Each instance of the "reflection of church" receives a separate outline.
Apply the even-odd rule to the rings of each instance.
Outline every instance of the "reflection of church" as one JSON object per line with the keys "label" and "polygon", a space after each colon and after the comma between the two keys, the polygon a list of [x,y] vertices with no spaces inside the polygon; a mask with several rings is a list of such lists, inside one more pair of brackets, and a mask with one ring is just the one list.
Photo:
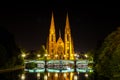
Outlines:
{"label": "reflection of church", "polygon": [[55,30],[54,17],[53,12],[52,14],[51,23],[49,33],[49,37],[47,43],[47,49],[48,53],[47,58],[50,59],[74,59],[74,50],[73,43],[71,35],[71,31],[69,21],[68,15],[67,13],[66,20],[65,28],[64,37],[64,42],[62,38],[61,39],[61,34],[59,30],[59,37],[57,41],[56,40],[56,34]]}

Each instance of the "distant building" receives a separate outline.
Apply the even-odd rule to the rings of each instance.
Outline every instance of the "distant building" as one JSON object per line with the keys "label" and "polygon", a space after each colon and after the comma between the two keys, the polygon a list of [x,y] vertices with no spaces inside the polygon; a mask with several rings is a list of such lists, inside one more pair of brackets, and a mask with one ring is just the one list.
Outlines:
{"label": "distant building", "polygon": [[47,47],[46,45],[48,53],[47,58],[50,59],[74,59],[74,50],[73,41],[71,35],[71,31],[69,21],[68,15],[67,13],[66,20],[65,29],[64,38],[64,42],[62,38],[61,39],[61,34],[59,30],[59,37],[56,41],[56,34],[55,30],[54,17],[53,13],[52,12],[51,23],[49,33],[49,37],[47,43]]}

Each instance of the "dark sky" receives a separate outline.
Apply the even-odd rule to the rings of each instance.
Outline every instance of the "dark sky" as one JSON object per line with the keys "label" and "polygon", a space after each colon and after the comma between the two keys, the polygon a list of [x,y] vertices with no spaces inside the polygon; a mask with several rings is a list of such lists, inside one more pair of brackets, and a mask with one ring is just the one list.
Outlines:
{"label": "dark sky", "polygon": [[55,20],[56,33],[58,34],[59,29],[61,30],[62,34],[63,37],[64,35],[64,31],[66,15],[68,12],[71,30],[72,35],[74,43],[75,51],[85,51],[93,49],[96,47],[97,43],[98,42],[103,39],[110,33],[116,29],[116,27],[120,26],[120,9],[118,6],[102,4],[80,4],[76,2],[76,3],[71,2],[67,3],[68,2],[64,3],[63,1],[59,1],[59,2],[47,3],[47,2],[39,4],[21,4],[7,5],[1,6],[0,10],[0,24],[6,27],[10,32],[14,34],[16,43],[21,47],[22,47],[29,50],[34,49],[39,49],[39,48],[43,43],[45,46],[47,38],[48,37],[50,24],[51,16],[52,11],[53,11]]}

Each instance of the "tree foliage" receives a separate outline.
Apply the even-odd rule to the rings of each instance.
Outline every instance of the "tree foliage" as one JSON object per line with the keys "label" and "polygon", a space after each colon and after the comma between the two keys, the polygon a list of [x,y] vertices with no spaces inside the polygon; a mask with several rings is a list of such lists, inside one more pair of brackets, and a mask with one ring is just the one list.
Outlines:
{"label": "tree foliage", "polygon": [[101,47],[97,51],[95,55],[95,57],[98,57],[94,59],[95,61],[95,70],[98,75],[97,76],[98,80],[105,80],[103,79],[110,80],[118,80],[118,79],[120,80],[120,29],[117,30],[108,35],[105,39]]}
{"label": "tree foliage", "polygon": [[40,53],[40,56],[42,59],[47,52],[44,45],[42,45],[39,50],[38,53],[39,55]]}
{"label": "tree foliage", "polygon": [[4,28],[0,26],[0,68],[6,68],[15,67],[17,65],[21,65],[23,63],[21,58],[18,56],[21,54],[20,50],[17,46],[15,42],[15,40],[13,34],[12,34],[9,32]]}

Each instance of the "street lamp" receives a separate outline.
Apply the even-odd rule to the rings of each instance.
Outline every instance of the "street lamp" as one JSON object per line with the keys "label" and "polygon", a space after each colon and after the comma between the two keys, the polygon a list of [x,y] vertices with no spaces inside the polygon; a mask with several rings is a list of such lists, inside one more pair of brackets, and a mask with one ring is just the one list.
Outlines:
{"label": "street lamp", "polygon": [[38,60],[39,58],[39,57],[42,55],[38,54],[37,55]]}
{"label": "street lamp", "polygon": [[47,54],[43,55],[46,57],[47,57]]}
{"label": "street lamp", "polygon": [[41,55],[39,54],[37,55],[38,59]]}
{"label": "street lamp", "polygon": [[23,65],[25,66],[25,60],[26,54],[24,53],[20,56],[22,56],[24,63]]}
{"label": "street lamp", "polygon": [[87,58],[88,58],[88,55],[87,54],[83,55]]}
{"label": "street lamp", "polygon": [[43,55],[45,56],[45,61],[47,58],[47,54]]}
{"label": "street lamp", "polygon": [[26,54],[23,53],[22,56],[24,59],[26,56]]}

